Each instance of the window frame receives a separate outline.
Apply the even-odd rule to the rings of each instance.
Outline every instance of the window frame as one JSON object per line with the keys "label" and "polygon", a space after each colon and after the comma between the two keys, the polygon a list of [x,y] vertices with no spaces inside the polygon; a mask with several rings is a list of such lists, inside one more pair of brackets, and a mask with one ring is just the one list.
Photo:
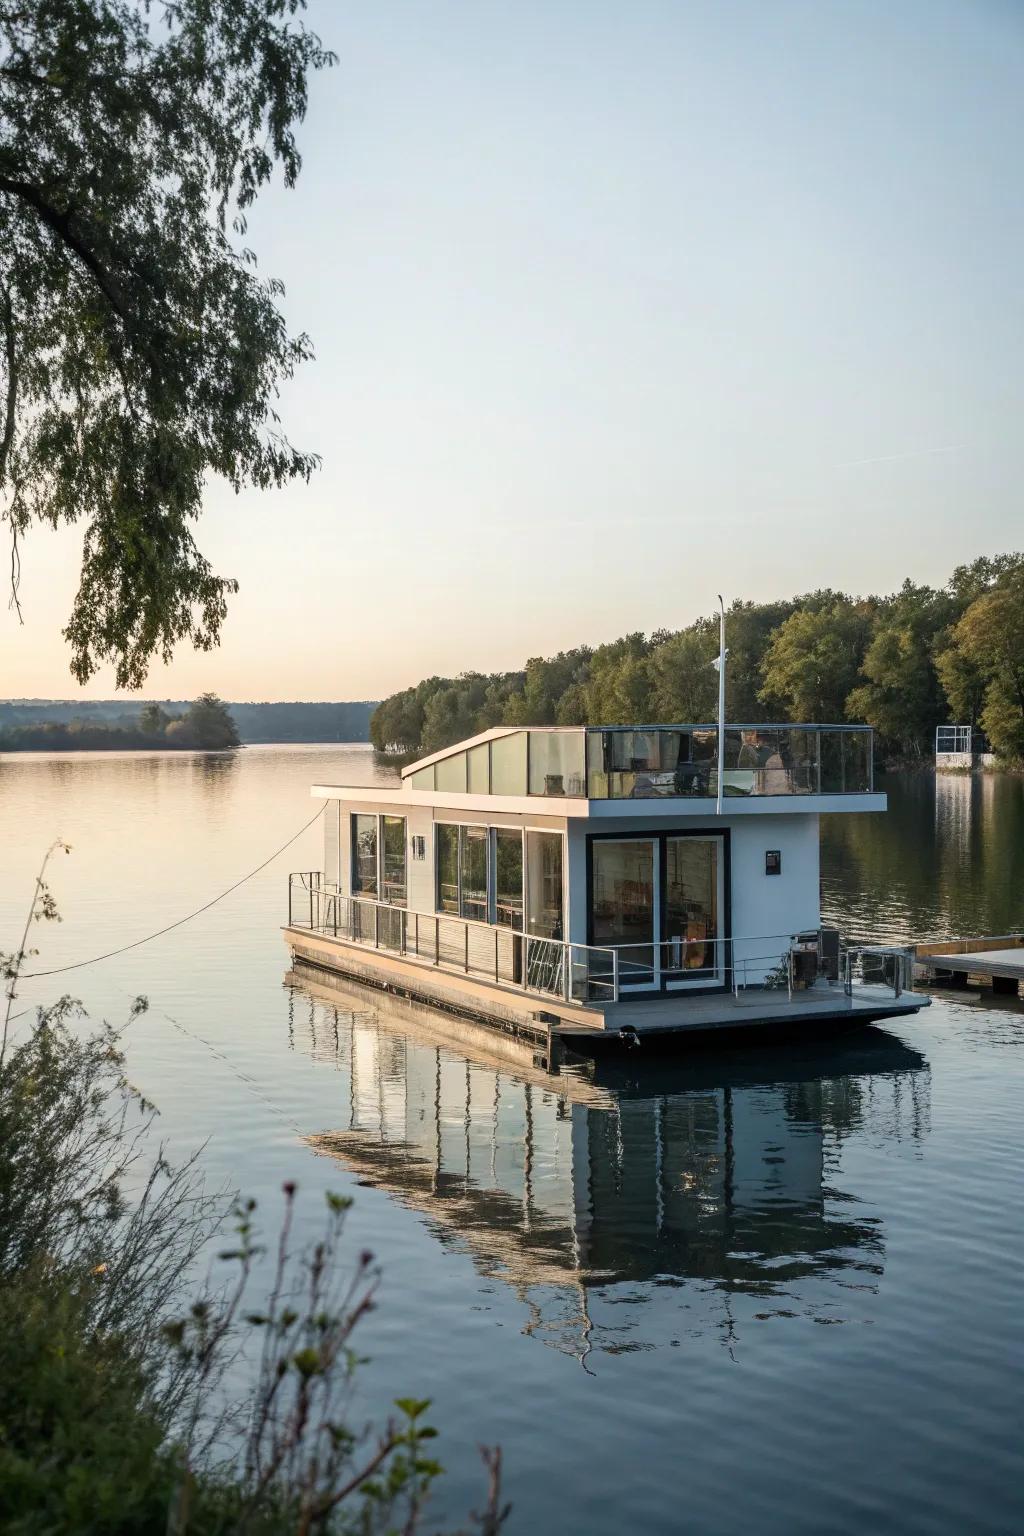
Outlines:
{"label": "window frame", "polygon": [[[408,909],[409,872],[409,846],[408,817],[391,812],[360,812],[354,811],[349,813],[350,856],[349,861],[349,893],[354,900],[373,901],[377,905]],[[385,895],[385,880],[384,819],[402,822],[403,828],[403,853],[405,873],[405,898],[402,902],[389,901]],[[376,890],[372,896],[357,888],[358,870],[358,841],[356,831],[357,818],[373,819],[375,823],[375,856]]]}

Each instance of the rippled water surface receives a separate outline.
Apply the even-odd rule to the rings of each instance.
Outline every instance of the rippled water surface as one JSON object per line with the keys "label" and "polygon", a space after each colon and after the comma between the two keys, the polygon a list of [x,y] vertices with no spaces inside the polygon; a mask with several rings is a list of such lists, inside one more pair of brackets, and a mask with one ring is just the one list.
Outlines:
{"label": "rippled water surface", "polygon": [[[351,1240],[378,1253],[385,1271],[380,1307],[366,1328],[365,1411],[401,1392],[433,1397],[447,1476],[437,1515],[462,1513],[481,1493],[476,1443],[503,1443],[516,1531],[991,1532],[1019,1530],[1024,1510],[1020,1417],[1022,1351],[1024,1007],[967,993],[939,999],[917,1019],[817,1048],[783,1046],[551,1077],[494,1063],[486,1048],[452,1046],[427,1011],[362,995],[290,989],[281,934],[287,870],[320,866],[315,828],[236,894],[192,923],[130,954],[27,986],[21,1005],[71,989],[92,1012],[118,1018],[139,991],[152,1007],[129,1031],[131,1076],[161,1107],[163,1133],[177,1150],[205,1143],[209,1172],[258,1196],[272,1226],[283,1179],[298,1180],[313,1224],[319,1190],[355,1192]],[[369,782],[375,769],[365,748],[250,748],[230,758],[166,754],[0,758],[0,949],[15,942],[41,851],[59,834],[74,846],[52,871],[64,923],[37,930],[40,972],[120,946],[182,916],[261,861],[312,815],[311,781]],[[836,818],[822,828],[825,911],[855,936],[882,938],[1005,931],[1024,923],[1024,784],[1016,778],[891,778],[889,816]]]}

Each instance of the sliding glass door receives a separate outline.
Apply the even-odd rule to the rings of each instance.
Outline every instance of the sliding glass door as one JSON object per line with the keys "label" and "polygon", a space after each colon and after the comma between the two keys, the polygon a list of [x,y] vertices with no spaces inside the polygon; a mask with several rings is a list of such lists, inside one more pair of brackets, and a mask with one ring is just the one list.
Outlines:
{"label": "sliding glass door", "polygon": [[722,913],[724,907],[722,837],[669,834],[591,839],[590,944],[617,950],[620,992],[648,992],[714,984],[724,977]]}
{"label": "sliding glass door", "polygon": [[662,965],[666,987],[675,988],[715,979],[722,969],[719,918],[720,838],[680,837],[666,836],[665,841],[665,874]]}
{"label": "sliding glass door", "polygon": [[591,942],[596,946],[612,946],[619,950],[619,990],[652,990],[660,984],[658,975],[657,916],[659,874],[656,842],[653,838],[613,840],[598,838],[592,841],[591,910]]}

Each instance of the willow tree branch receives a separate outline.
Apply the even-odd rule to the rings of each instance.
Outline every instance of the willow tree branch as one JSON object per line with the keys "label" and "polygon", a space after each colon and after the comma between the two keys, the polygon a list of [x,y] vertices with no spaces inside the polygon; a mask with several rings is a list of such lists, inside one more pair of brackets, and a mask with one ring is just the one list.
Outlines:
{"label": "willow tree branch", "polygon": [[41,222],[55,234],[82,262],[113,309],[124,322],[130,322],[130,309],[121,286],[74,227],[71,212],[62,213],[50,203],[39,188],[27,182],[0,175],[0,192],[13,196],[35,211]]}

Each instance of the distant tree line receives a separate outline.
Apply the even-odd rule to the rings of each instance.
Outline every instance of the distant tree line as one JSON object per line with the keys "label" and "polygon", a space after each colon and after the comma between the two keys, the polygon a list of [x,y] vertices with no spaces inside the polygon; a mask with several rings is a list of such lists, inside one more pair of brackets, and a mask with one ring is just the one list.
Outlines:
{"label": "distant tree line", "polygon": [[[935,726],[952,720],[982,730],[995,751],[1008,761],[1024,761],[1024,553],[980,558],[955,570],[945,586],[937,589],[907,581],[890,597],[852,597],[830,588],[770,603],[734,601],[727,614],[727,717],[736,723],[865,721],[876,729],[880,754],[891,761],[913,762],[931,755]],[[711,614],[680,630],[630,634],[597,648],[584,646],[547,658],[531,658],[523,670],[489,675],[469,671],[455,678],[431,677],[382,701],[371,719],[371,740],[381,753],[423,755],[496,725],[713,722],[717,713],[718,617]]]}
{"label": "distant tree line", "polygon": [[[42,742],[44,749],[61,750],[61,733],[41,733],[27,729],[47,725],[73,726],[74,745],[82,746],[81,736],[93,731],[88,747],[127,746],[122,732],[140,732],[142,711],[153,706],[143,702],[118,700],[102,701],[13,700],[0,702],[0,737],[6,740],[15,729],[26,747]],[[228,703],[241,742],[352,742],[369,740],[369,721],[376,704],[370,701],[336,702]],[[187,713],[190,701],[159,700],[157,705],[170,720]],[[119,735],[108,743],[112,727]]]}
{"label": "distant tree line", "polygon": [[228,706],[211,692],[201,695],[181,714],[169,714],[157,703],[147,703],[137,715],[119,723],[72,720],[65,722],[46,721],[0,729],[0,751],[37,750],[108,750],[161,749],[224,750],[240,746],[240,737]]}

